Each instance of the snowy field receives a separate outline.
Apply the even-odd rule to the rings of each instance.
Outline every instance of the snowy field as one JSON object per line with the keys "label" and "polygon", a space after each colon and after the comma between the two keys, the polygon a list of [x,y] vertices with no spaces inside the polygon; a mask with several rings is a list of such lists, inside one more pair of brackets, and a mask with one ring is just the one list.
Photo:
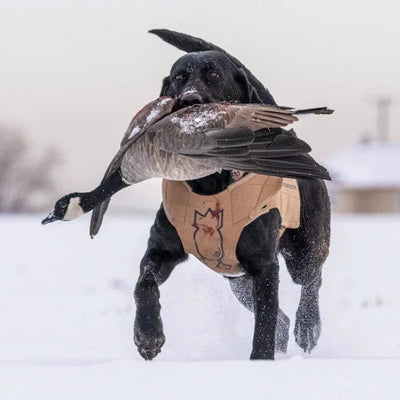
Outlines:
{"label": "snowy field", "polygon": [[[331,254],[325,266],[321,294],[322,336],[318,345],[311,355],[304,354],[291,336],[287,355],[278,355],[276,362],[249,362],[253,316],[237,302],[225,280],[193,259],[179,266],[161,289],[162,313],[167,340],[162,352],[153,362],[144,362],[131,342],[134,311],[132,292],[137,278],[139,261],[145,249],[152,216],[128,215],[107,215],[100,235],[91,241],[88,234],[89,215],[70,223],[55,223],[44,227],[40,225],[42,215],[32,216],[0,216],[1,261],[0,298],[0,399],[86,399],[203,399],[400,399],[400,269],[398,253],[400,216],[364,216],[334,217]],[[294,317],[300,293],[282,265],[280,297],[281,308],[291,317],[291,333],[294,326]]]}

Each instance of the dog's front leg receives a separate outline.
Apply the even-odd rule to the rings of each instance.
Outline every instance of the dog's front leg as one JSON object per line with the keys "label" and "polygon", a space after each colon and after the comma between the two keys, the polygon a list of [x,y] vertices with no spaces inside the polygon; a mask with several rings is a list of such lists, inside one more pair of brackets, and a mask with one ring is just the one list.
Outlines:
{"label": "dog's front leg", "polygon": [[253,347],[250,359],[274,359],[275,345],[275,335],[277,323],[278,306],[279,265],[277,259],[264,264],[260,270],[253,278],[253,298],[255,321],[255,326],[253,340]]}
{"label": "dog's front leg", "polygon": [[253,340],[253,347],[250,359],[274,359],[275,345],[275,339],[279,306],[278,301],[279,271],[279,265],[277,256],[277,252],[279,240],[279,231],[281,223],[281,219],[278,209],[273,209],[268,213],[261,216],[244,228],[238,243],[237,250],[237,256],[242,266],[253,281],[252,297],[255,319],[255,324]]}
{"label": "dog's front leg", "polygon": [[165,215],[163,208],[161,208],[157,215],[154,225],[151,229],[149,242],[147,251],[141,262],[140,273],[138,281],[135,288],[134,295],[136,306],[136,314],[134,326],[134,341],[142,357],[147,360],[151,360],[160,352],[165,340],[160,312],[161,306],[159,300],[160,296],[159,287],[169,276],[175,266],[187,257],[184,251],[179,238],[174,227],[170,224]]}
{"label": "dog's front leg", "polygon": [[151,360],[160,352],[165,340],[160,312],[161,306],[159,302],[160,295],[153,269],[149,266],[145,266],[143,273],[141,273],[135,288],[134,295],[136,306],[136,314],[134,326],[134,341],[141,356],[147,360]]}

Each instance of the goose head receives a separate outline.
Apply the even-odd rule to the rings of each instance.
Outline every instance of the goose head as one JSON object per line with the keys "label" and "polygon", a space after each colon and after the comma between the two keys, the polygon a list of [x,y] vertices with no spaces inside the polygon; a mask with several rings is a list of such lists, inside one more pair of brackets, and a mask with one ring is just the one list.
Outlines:
{"label": "goose head", "polygon": [[68,221],[77,218],[85,213],[90,210],[85,210],[82,204],[82,193],[71,193],[60,198],[55,204],[54,208],[45,219],[42,220],[42,225],[47,224],[59,220],[64,221]]}

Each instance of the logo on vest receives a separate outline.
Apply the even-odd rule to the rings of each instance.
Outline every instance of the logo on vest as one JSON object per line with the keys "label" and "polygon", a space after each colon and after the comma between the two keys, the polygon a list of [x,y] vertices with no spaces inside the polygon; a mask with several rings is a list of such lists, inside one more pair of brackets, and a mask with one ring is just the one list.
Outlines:
{"label": "logo on vest", "polygon": [[194,222],[192,226],[195,228],[194,235],[193,237],[197,252],[201,261],[212,268],[218,268],[224,270],[230,270],[232,266],[224,263],[223,260],[224,255],[223,240],[223,236],[221,232],[221,229],[223,225],[223,209],[219,209],[219,203],[217,202],[215,210],[210,208],[203,214],[197,210],[194,211]]}

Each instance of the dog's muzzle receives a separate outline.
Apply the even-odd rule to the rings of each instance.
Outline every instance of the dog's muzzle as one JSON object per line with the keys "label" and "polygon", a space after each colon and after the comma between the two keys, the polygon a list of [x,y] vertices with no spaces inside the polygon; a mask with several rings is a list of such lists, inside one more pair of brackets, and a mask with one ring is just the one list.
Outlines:
{"label": "dog's muzzle", "polygon": [[180,97],[180,102],[183,107],[186,107],[191,106],[196,104],[200,104],[204,103],[204,99],[202,95],[199,92],[195,91],[190,91],[183,93]]}

